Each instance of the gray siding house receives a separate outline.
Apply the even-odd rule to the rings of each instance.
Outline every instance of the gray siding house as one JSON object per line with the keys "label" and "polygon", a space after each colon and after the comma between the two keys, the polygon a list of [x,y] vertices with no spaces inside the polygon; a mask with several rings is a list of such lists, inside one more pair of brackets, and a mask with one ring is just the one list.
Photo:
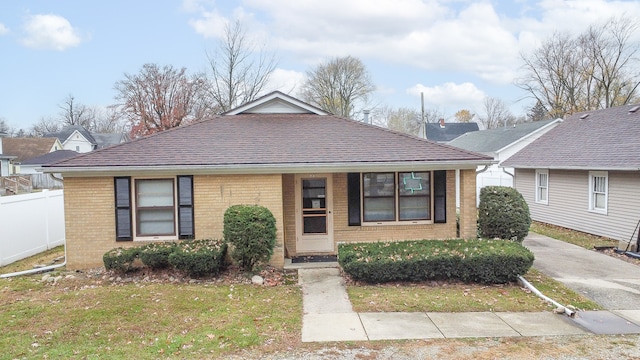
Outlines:
{"label": "gray siding house", "polygon": [[640,218],[640,105],[630,105],[594,111],[577,113],[568,117],[560,124],[505,161],[502,165],[515,168],[515,187],[525,198],[529,206],[533,220],[577,230],[626,242],[636,243],[638,234],[634,232]]}

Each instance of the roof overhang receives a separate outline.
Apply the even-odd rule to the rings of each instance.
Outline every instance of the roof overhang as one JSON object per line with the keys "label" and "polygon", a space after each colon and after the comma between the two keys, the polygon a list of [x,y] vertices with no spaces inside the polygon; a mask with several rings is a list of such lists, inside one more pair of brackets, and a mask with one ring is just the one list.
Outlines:
{"label": "roof overhang", "polygon": [[106,166],[84,167],[43,167],[42,171],[46,173],[61,173],[66,176],[85,177],[122,175],[127,174],[141,176],[151,175],[178,174],[203,175],[257,174],[314,173],[378,172],[389,171],[414,171],[437,170],[475,169],[479,166],[490,165],[498,162],[493,160],[477,160],[467,161],[441,161],[374,162],[344,163],[304,163],[286,164],[210,165],[181,165],[139,166]]}
{"label": "roof overhang", "polygon": [[499,167],[506,167],[518,169],[538,169],[561,170],[570,170],[593,171],[640,171],[640,167],[636,166],[636,167],[631,166],[627,167],[596,166],[554,166],[542,165],[538,166],[532,165],[508,165],[500,164]]}

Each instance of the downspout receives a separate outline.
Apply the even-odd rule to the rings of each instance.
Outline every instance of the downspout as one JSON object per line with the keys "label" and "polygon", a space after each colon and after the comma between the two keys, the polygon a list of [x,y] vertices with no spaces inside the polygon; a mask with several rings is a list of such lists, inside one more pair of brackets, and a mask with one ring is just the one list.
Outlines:
{"label": "downspout", "polygon": [[479,170],[476,171],[476,174],[479,174],[485,172],[487,169],[488,171],[488,169],[490,165],[485,165],[483,169]]}
{"label": "downspout", "polygon": [[562,309],[562,312],[570,317],[575,317],[575,311],[573,311],[564,306],[548,297],[543,294],[538,290],[531,284],[521,276],[518,276],[518,279],[521,284],[530,290],[536,295],[545,301],[549,302],[555,306],[559,309]]}
{"label": "downspout", "polygon": [[66,240],[65,238],[64,247],[64,255],[65,259],[63,263],[59,264],[42,267],[18,272],[3,274],[0,275],[0,278],[7,278],[16,276],[27,275],[43,272],[47,272],[52,270],[66,265],[67,261],[67,255]]}
{"label": "downspout", "polygon": [[511,173],[507,172],[505,167],[502,167],[503,172],[508,175],[512,177],[514,180],[515,176],[515,175]]}

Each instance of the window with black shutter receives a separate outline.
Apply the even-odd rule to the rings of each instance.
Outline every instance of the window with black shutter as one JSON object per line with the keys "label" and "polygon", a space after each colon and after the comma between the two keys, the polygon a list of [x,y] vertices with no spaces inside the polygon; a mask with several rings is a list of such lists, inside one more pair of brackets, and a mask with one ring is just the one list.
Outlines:
{"label": "window with black shutter", "polygon": [[348,226],[357,226],[361,225],[360,192],[360,173],[348,173],[347,176],[348,207]]}
{"label": "window with black shutter", "polygon": [[445,169],[440,171],[434,171],[434,223],[446,223],[446,173]]}
{"label": "window with black shutter", "polygon": [[195,237],[194,226],[193,195],[193,176],[178,176],[178,207],[179,239],[191,239]]}
{"label": "window with black shutter", "polygon": [[131,199],[131,178],[129,177],[114,177],[115,201],[116,238],[117,241],[130,241],[133,239],[132,234],[132,222]]}

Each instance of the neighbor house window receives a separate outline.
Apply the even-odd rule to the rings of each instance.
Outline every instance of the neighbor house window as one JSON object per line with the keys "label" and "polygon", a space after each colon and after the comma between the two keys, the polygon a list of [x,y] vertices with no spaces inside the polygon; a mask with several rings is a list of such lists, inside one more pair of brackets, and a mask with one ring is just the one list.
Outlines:
{"label": "neighbor house window", "polygon": [[118,241],[129,241],[135,238],[147,239],[151,238],[158,239],[193,238],[194,234],[193,203],[193,176],[178,176],[177,177],[157,179],[133,179],[133,185],[131,177],[118,177],[114,179],[114,184],[116,207],[116,237]]}
{"label": "neighbor house window", "polygon": [[384,222],[426,220],[431,220],[431,203],[430,172],[386,172],[382,173],[362,173],[363,218],[363,222]]}
{"label": "neighbor house window", "polygon": [[608,190],[608,173],[605,171],[593,171],[589,173],[589,210],[592,211],[607,214]]}
{"label": "neighbor house window", "polygon": [[549,180],[548,170],[536,170],[536,187],[535,202],[542,204],[548,204],[548,178]]}

